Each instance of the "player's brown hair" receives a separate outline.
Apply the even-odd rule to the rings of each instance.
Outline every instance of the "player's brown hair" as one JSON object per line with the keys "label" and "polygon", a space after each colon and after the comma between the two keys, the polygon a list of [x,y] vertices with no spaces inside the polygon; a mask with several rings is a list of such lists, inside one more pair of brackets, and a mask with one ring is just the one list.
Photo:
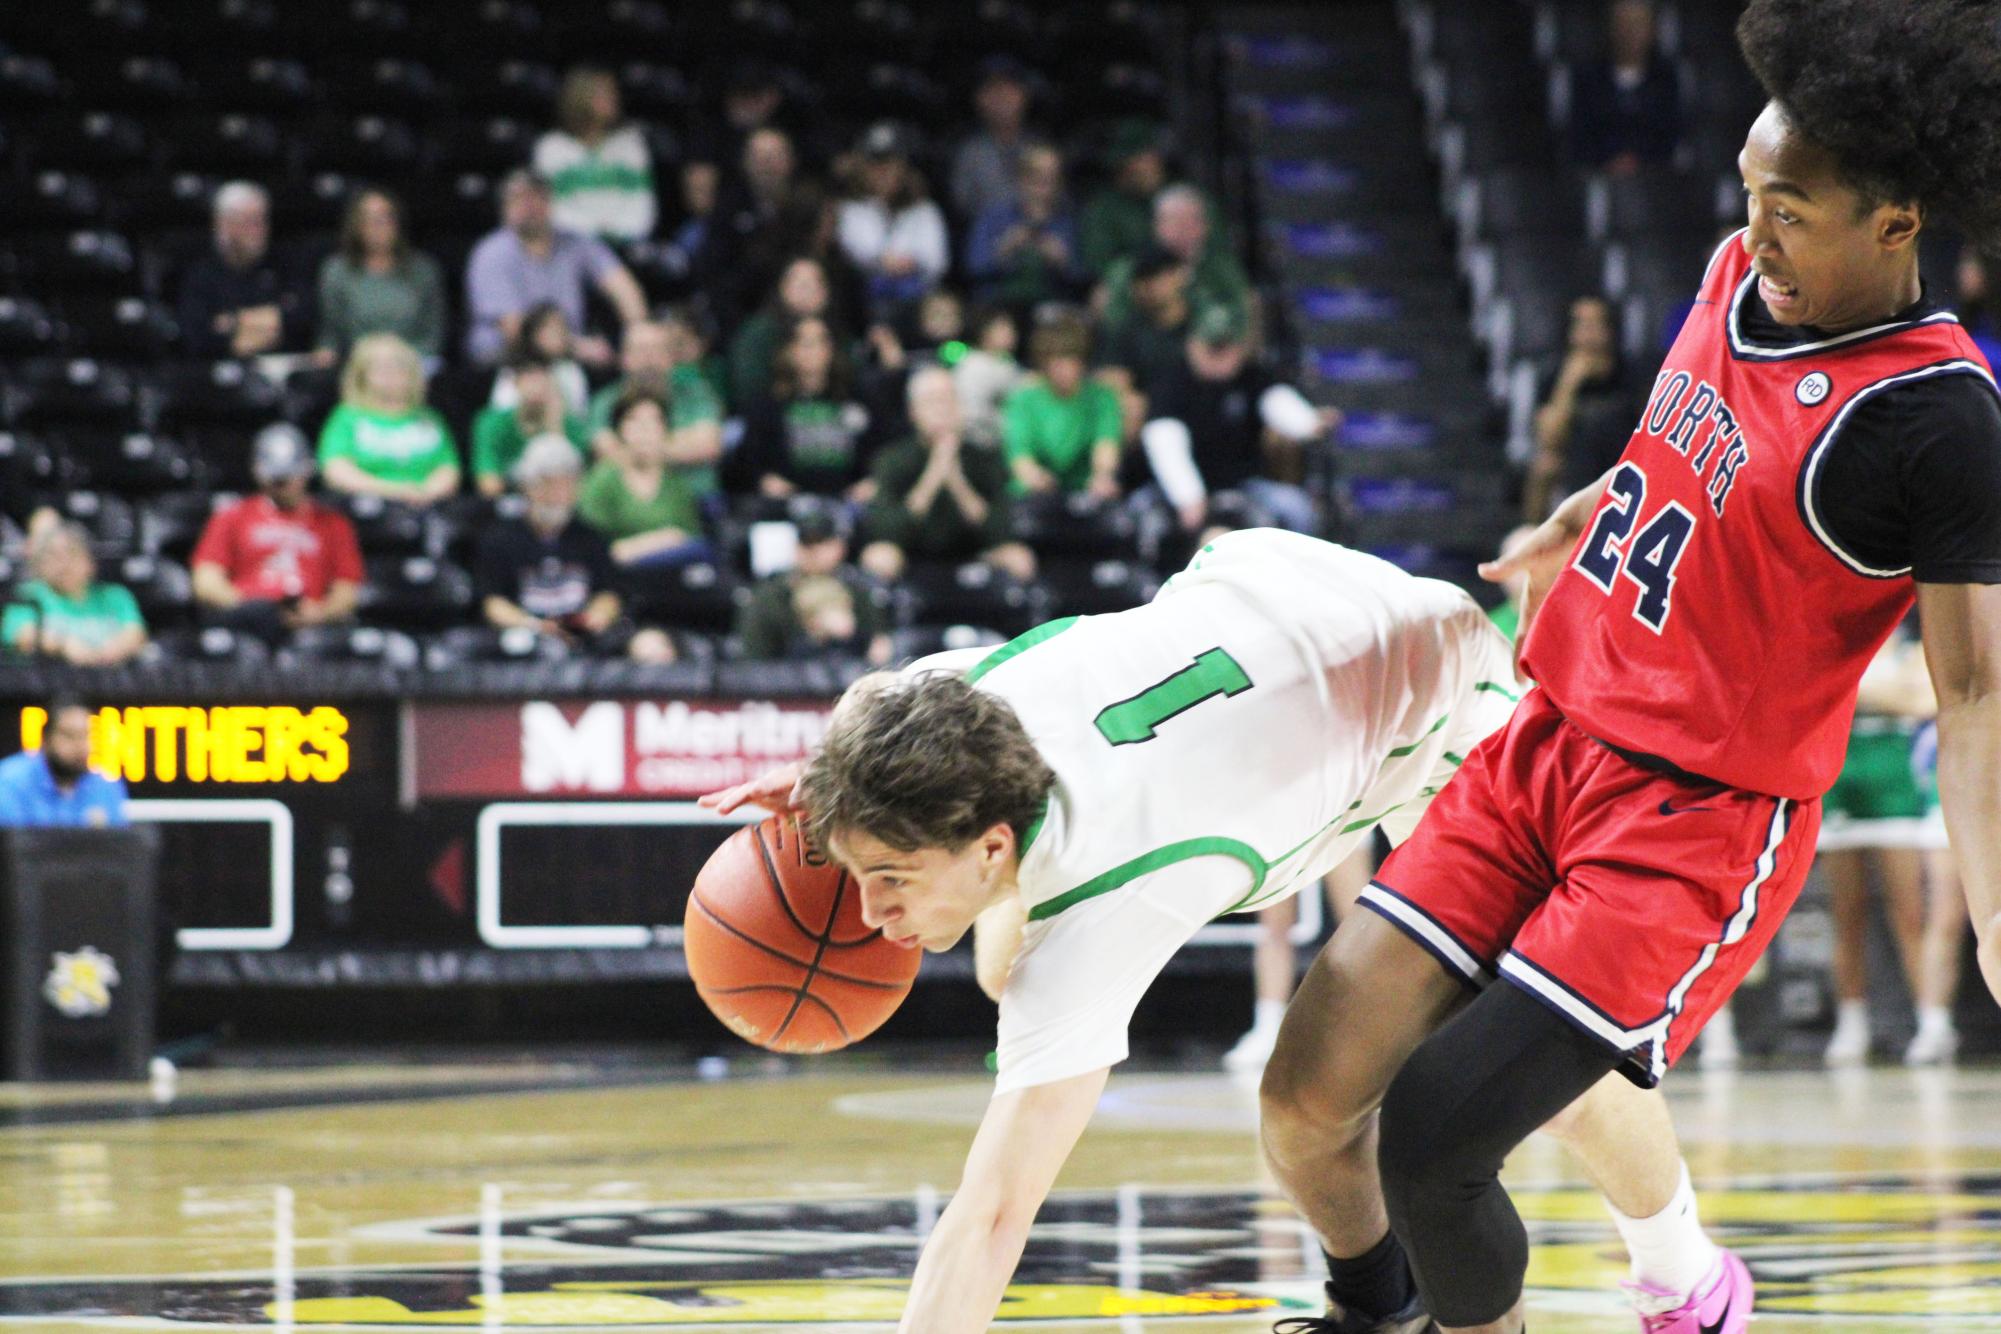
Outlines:
{"label": "player's brown hair", "polygon": [[824,849],[832,835],[862,833],[900,851],[962,848],[997,823],[1011,824],[1018,836],[1040,816],[1055,778],[1008,702],[973,687],[955,673],[927,672],[914,679],[892,681],[849,700],[801,780],[809,837]]}

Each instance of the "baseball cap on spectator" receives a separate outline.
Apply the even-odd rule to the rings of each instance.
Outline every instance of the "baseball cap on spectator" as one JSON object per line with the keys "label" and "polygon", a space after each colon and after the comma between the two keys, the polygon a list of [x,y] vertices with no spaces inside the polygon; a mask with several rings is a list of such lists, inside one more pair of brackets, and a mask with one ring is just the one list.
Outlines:
{"label": "baseball cap on spectator", "polygon": [[303,434],[292,424],[280,422],[265,427],[256,436],[253,444],[251,469],[254,479],[262,486],[302,476],[311,476],[315,470],[313,451]]}
{"label": "baseball cap on spectator", "polygon": [[1180,256],[1155,243],[1148,246],[1135,261],[1132,278],[1136,282],[1146,282],[1166,273],[1185,266],[1188,262]]}
{"label": "baseball cap on spectator", "polygon": [[513,471],[517,484],[526,485],[554,477],[579,475],[583,469],[577,447],[563,434],[546,432],[536,436],[528,442]]}
{"label": "baseball cap on spectator", "polygon": [[998,81],[1010,82],[1025,88],[1031,85],[1032,79],[1031,71],[1019,58],[1007,53],[999,53],[985,57],[978,66],[978,81],[980,85]]}
{"label": "baseball cap on spectator", "polygon": [[910,148],[907,137],[897,125],[888,121],[881,121],[870,126],[859,141],[858,150],[862,156],[877,159],[909,156]]}
{"label": "baseball cap on spectator", "polygon": [[1107,148],[1107,159],[1114,167],[1139,154],[1163,150],[1163,137],[1160,127],[1148,119],[1130,117],[1118,122],[1112,131]]}
{"label": "baseball cap on spectator", "polygon": [[1240,342],[1245,338],[1247,330],[1243,316],[1228,304],[1212,304],[1198,311],[1191,321],[1191,332],[1198,341],[1210,346],[1222,346]]}
{"label": "baseball cap on spectator", "polygon": [[793,519],[800,545],[811,545],[835,539],[842,535],[838,519],[831,509],[822,505],[803,505],[795,508]]}

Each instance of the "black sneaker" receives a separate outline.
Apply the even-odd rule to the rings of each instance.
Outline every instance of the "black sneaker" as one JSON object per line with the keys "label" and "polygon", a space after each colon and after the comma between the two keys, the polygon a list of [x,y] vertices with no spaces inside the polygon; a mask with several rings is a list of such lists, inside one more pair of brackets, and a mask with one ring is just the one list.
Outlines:
{"label": "black sneaker", "polygon": [[1330,1296],[1326,1314],[1321,1317],[1291,1317],[1279,1320],[1273,1327],[1273,1334],[1438,1334],[1439,1328],[1423,1308],[1420,1298],[1414,1295],[1404,1308],[1389,1317],[1377,1318],[1358,1312],[1348,1312]]}

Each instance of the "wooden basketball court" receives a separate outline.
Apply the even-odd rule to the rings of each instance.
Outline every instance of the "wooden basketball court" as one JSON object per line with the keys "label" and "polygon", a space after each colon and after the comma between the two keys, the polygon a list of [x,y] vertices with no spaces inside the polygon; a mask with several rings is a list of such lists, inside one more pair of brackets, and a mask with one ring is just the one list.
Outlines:
{"label": "wooden basketball court", "polygon": [[[639,1063],[582,1059],[188,1072],[167,1086],[0,1087],[0,1325],[53,1332],[121,1328],[888,1328],[922,1231],[948,1194],[988,1087],[973,1059],[921,1074],[863,1058],[698,1072]],[[1746,1256],[1760,1280],[1760,1328],[1851,1333],[2001,1327],[2001,1072],[1875,1070],[1843,1077],[1812,1071],[1709,1076],[1686,1070],[1669,1083],[1710,1225]],[[1290,1211],[1264,1187],[1252,1131],[1254,1088],[1213,1074],[1120,1074],[1042,1219],[1003,1318],[1053,1330],[1251,1332],[1312,1308],[1314,1247]],[[1634,1329],[1615,1292],[1623,1267],[1608,1219],[1560,1148],[1536,1139],[1510,1163],[1509,1179],[1537,1238],[1530,1326],[1540,1334]]]}

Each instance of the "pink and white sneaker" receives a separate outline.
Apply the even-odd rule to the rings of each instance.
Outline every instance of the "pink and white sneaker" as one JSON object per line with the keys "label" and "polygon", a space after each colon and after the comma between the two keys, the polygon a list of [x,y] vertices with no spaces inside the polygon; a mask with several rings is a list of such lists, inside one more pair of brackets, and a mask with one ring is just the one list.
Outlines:
{"label": "pink and white sneaker", "polygon": [[1744,1334],[1751,1313],[1754,1295],[1754,1283],[1744,1262],[1730,1250],[1719,1249],[1716,1264],[1692,1296],[1683,1301],[1679,1294],[1646,1284],[1622,1283],[1639,1317],[1642,1334]]}

